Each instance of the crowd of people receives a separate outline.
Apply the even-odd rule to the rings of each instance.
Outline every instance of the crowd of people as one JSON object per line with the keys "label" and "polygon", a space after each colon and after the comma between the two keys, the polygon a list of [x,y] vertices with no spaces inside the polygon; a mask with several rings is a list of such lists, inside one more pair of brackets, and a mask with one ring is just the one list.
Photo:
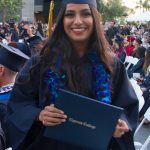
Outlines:
{"label": "crowd of people", "polygon": [[[119,119],[107,149],[110,150],[134,150],[133,134],[137,126],[138,121],[142,119],[145,112],[150,106],[150,29],[146,26],[142,25],[138,26],[132,25],[118,25],[114,20],[109,22],[107,27],[101,24],[102,19],[100,14],[97,10],[96,0],[63,0],[62,8],[56,22],[53,27],[53,33],[49,38],[47,35],[48,26],[40,22],[34,23],[23,21],[17,24],[13,22],[4,25],[0,24],[0,120],[2,128],[5,132],[6,142],[1,142],[0,145],[5,148],[11,147],[15,150],[46,150],[50,149],[55,150],[81,150],[85,148],[52,139],[48,139],[43,136],[43,130],[45,126],[57,126],[67,121],[67,114],[54,106],[57,96],[59,87],[97,100],[101,102],[124,108],[124,112]],[[138,106],[138,99],[130,82],[129,78],[134,78],[142,90],[145,103],[139,113]],[[136,57],[138,60],[137,64],[132,65],[126,70],[126,56]],[[135,73],[139,73],[139,78],[135,78]],[[145,124],[149,124],[148,120]]]}
{"label": "crowd of people", "polygon": [[[149,85],[150,76],[150,30],[149,28],[143,25],[137,26],[129,25],[121,28],[115,26],[115,22],[111,20],[110,25],[106,31],[106,36],[111,46],[110,45],[110,49],[126,66],[126,59],[129,55],[130,56],[134,58],[137,58],[138,60],[136,64],[130,66],[127,70],[128,77],[133,79],[137,81],[137,83],[140,87],[143,93],[144,101],[144,105],[142,109],[139,114],[139,120],[142,120],[143,116],[146,111],[150,106],[150,83]],[[145,120],[145,124],[150,124],[150,122]],[[138,73],[138,77],[136,76]]]}

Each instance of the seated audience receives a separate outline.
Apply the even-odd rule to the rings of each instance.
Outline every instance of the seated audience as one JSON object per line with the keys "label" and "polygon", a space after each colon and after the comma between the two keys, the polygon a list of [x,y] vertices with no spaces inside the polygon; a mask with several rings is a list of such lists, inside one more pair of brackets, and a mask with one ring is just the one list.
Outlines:
{"label": "seated audience", "polygon": [[140,73],[141,76],[144,76],[143,66],[144,62],[146,48],[145,48],[142,46],[141,46],[137,48],[136,51],[136,55],[135,56],[140,60],[137,62],[138,63],[133,66],[127,71],[129,78],[132,78],[133,77],[133,73]]}
{"label": "seated audience", "polygon": [[117,35],[113,43],[114,52],[119,59],[123,62],[125,61],[126,54],[124,46],[124,39],[122,37],[118,36]]}
{"label": "seated audience", "polygon": [[126,52],[127,56],[131,56],[134,48],[136,47],[133,45],[133,41],[136,39],[133,37],[128,37],[127,39],[128,45],[126,47]]}
{"label": "seated audience", "polygon": [[149,106],[150,108],[150,47],[149,47],[146,52],[145,61],[143,67],[145,73],[145,77],[143,83],[140,84],[140,86],[143,92],[143,96],[145,101],[145,103],[141,111],[140,112],[140,117],[142,117],[148,108]]}
{"label": "seated audience", "polygon": [[136,56],[136,52],[137,48],[141,46],[142,45],[142,41],[141,38],[137,37],[133,42],[134,48],[132,52],[132,56],[135,57]]}

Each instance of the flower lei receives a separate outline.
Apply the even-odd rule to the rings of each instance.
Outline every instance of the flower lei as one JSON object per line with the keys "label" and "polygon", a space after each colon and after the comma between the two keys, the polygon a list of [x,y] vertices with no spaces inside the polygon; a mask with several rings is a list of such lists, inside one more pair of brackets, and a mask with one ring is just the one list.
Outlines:
{"label": "flower lei", "polygon": [[[98,57],[97,57],[96,53],[93,53],[89,55],[89,58],[93,66],[93,73],[95,77],[96,82],[95,87],[96,85],[95,92],[96,97],[95,97],[98,101],[103,102],[109,104],[111,103],[111,95],[110,90],[109,79],[110,75],[108,74],[107,73],[104,67],[100,62]],[[46,82],[48,86],[49,90],[51,96],[50,103],[55,103],[56,98],[57,100],[58,94],[59,84],[61,80],[65,78],[65,75],[61,76],[57,73],[55,72],[51,69],[49,69],[46,75]],[[57,66],[59,69],[60,65],[60,64]],[[58,61],[60,62],[60,60]]]}
{"label": "flower lei", "polygon": [[49,69],[46,76],[46,80],[50,94],[51,97],[50,102],[50,103],[54,104],[56,99],[58,96],[58,84],[61,78],[60,77],[58,74],[59,73],[54,72],[53,70]]}
{"label": "flower lei", "polygon": [[103,65],[101,64],[97,55],[96,52],[91,52],[93,53],[89,55],[89,59],[90,59],[93,65],[93,72],[95,76],[96,83],[95,87],[96,85],[95,91],[96,99],[101,102],[103,102],[109,104],[111,103],[111,95],[110,90],[109,79],[110,75],[108,74],[107,73]]}

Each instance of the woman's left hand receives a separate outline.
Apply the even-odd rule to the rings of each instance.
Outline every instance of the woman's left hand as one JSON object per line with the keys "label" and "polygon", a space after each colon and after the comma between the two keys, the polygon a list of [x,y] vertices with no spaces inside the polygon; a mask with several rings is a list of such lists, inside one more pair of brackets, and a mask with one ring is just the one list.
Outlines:
{"label": "woman's left hand", "polygon": [[127,132],[129,131],[129,128],[126,122],[120,119],[119,119],[117,123],[116,128],[113,134],[113,137],[118,138],[119,138]]}

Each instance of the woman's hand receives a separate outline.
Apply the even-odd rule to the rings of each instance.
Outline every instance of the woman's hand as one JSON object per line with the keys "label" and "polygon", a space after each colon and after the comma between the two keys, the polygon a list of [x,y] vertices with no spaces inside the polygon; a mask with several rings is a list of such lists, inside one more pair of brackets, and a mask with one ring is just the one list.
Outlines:
{"label": "woman's hand", "polygon": [[113,137],[118,138],[119,138],[127,132],[129,131],[129,128],[126,122],[120,119],[119,119],[117,123],[116,128],[113,134]]}
{"label": "woman's hand", "polygon": [[47,106],[44,108],[45,109],[41,111],[38,118],[39,120],[40,121],[41,121],[44,126],[55,126],[60,124],[66,121],[67,117],[64,113],[64,112],[60,110],[55,107],[53,106],[55,105],[49,105],[51,106]]}

